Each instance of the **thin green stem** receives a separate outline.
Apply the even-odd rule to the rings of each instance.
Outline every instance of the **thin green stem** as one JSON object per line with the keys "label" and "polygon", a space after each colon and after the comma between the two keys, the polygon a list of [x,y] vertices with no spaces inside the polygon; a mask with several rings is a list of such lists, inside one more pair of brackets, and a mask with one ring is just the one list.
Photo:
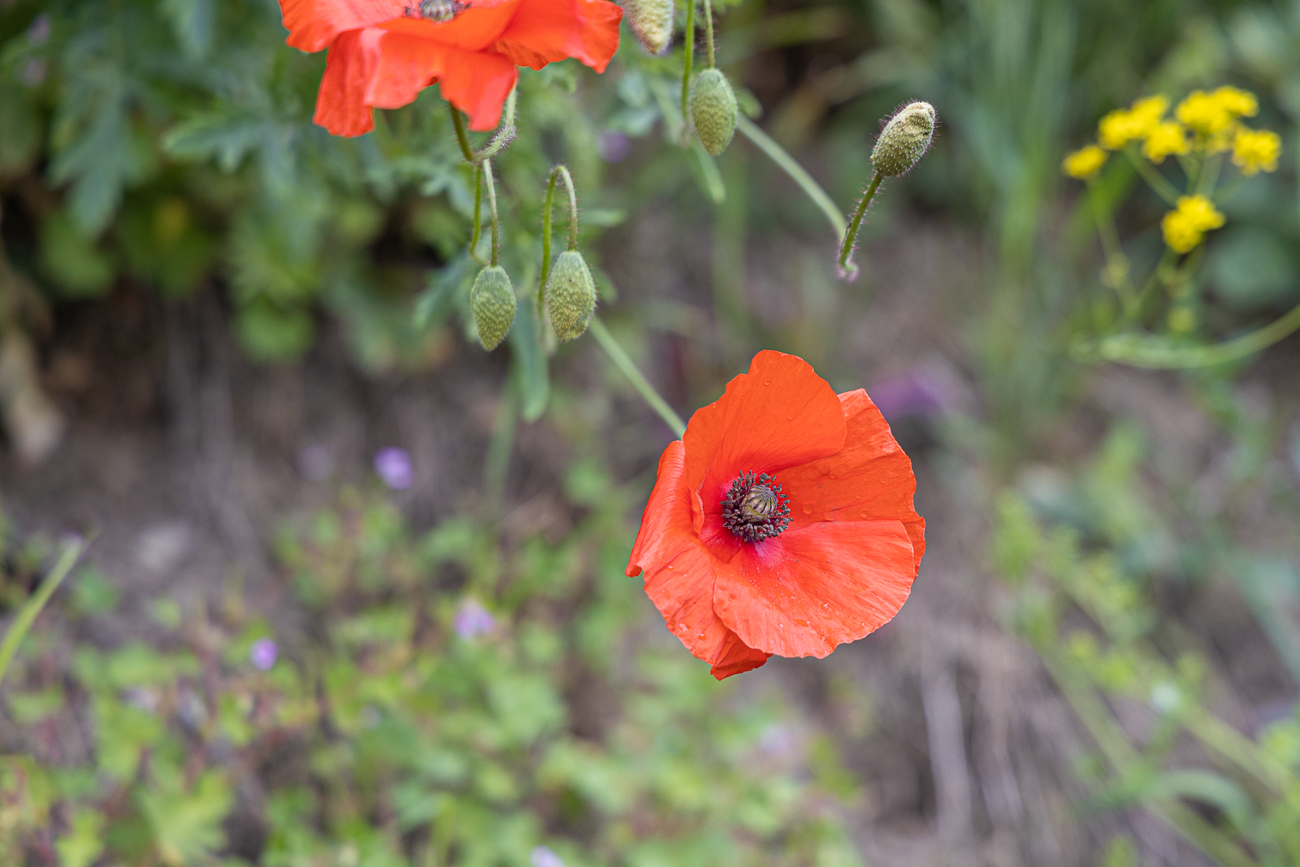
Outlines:
{"label": "thin green stem", "polygon": [[478,247],[482,236],[481,227],[482,194],[483,184],[483,169],[480,165],[475,167],[475,195],[473,215],[473,227],[472,238],[469,246],[470,256],[477,259],[478,255]]}
{"label": "thin green stem", "polygon": [[1214,154],[1205,161],[1202,171],[1198,179],[1195,190],[1198,195],[1211,196],[1216,185],[1223,163],[1223,158],[1221,154]]}
{"label": "thin green stem", "polygon": [[838,240],[842,240],[846,230],[847,220],[833,200],[802,167],[775,141],[749,119],[741,115],[737,122],[737,129],[748,138],[775,163],[790,176],[820,209],[829,221]]}
{"label": "thin green stem", "polygon": [[714,23],[711,5],[711,0],[704,0],[704,9],[706,36],[707,62],[710,69],[716,68],[714,30]]}
{"label": "thin green stem", "polygon": [[516,133],[515,120],[517,100],[517,89],[512,89],[506,100],[501,124],[486,145],[476,152],[472,149],[461,112],[449,103],[458,142],[464,159],[474,165],[478,165],[495,156],[514,140]]}
{"label": "thin green stem", "polygon": [[641,373],[626,353],[598,317],[593,316],[589,325],[589,329],[616,366],[628,379],[640,395],[679,438],[685,435],[686,425]]}
{"label": "thin green stem", "polygon": [[1099,236],[1106,258],[1107,268],[1123,306],[1127,310],[1135,300],[1136,294],[1126,271],[1122,276],[1115,274],[1117,264],[1124,259],[1112,213],[1103,198],[1098,184],[1090,179],[1087,185],[1089,198]]}
{"label": "thin green stem", "polygon": [[474,163],[474,153],[470,144],[461,112],[453,105],[449,101],[448,106],[450,110],[457,139],[464,159],[468,162]]}
{"label": "thin green stem", "polygon": [[1161,342],[1151,342],[1138,335],[1115,335],[1100,346],[1101,358],[1134,366],[1153,369],[1183,369],[1212,366],[1237,361],[1259,352],[1300,329],[1300,305],[1297,305],[1277,320],[1249,334],[1208,346],[1170,346]]}
{"label": "thin green stem", "polygon": [[1130,145],[1124,148],[1125,155],[1138,173],[1157,195],[1161,197],[1169,206],[1176,206],[1177,200],[1181,195],[1178,190],[1141,156],[1135,153],[1135,146]]}
{"label": "thin green stem", "polygon": [[578,233],[578,208],[575,189],[570,172],[564,164],[557,164],[551,171],[548,181],[544,203],[542,234],[543,253],[539,287],[539,304],[550,272],[552,248],[552,222],[555,187],[558,179],[563,179],[568,197],[569,211],[569,228],[568,251],[577,249]]}
{"label": "thin green stem", "polygon": [[490,517],[498,518],[502,512],[505,484],[518,421],[517,402],[517,388],[514,377],[509,377],[501,397],[497,418],[489,441],[484,473],[485,506]]}
{"label": "thin green stem", "polygon": [[697,0],[687,0],[687,13],[685,25],[684,44],[684,68],[681,92],[681,111],[685,129],[689,129],[688,110],[689,94],[693,60],[695,24],[695,7]]}
{"label": "thin green stem", "polygon": [[491,160],[484,160],[482,167],[486,185],[490,210],[491,226],[491,240],[490,265],[494,266],[498,265],[499,239],[499,219],[493,178]]}
{"label": "thin green stem", "polygon": [[20,644],[51,597],[69,573],[86,547],[86,542],[79,539],[66,545],[55,564],[31,599],[27,602],[19,613],[0,646],[0,683],[2,681]]}
{"label": "thin green stem", "polygon": [[884,177],[878,170],[874,175],[867,189],[863,195],[855,211],[847,230],[843,235],[838,263],[839,272],[842,278],[851,281],[856,277],[858,269],[851,259],[860,227],[870,203],[877,191]]}

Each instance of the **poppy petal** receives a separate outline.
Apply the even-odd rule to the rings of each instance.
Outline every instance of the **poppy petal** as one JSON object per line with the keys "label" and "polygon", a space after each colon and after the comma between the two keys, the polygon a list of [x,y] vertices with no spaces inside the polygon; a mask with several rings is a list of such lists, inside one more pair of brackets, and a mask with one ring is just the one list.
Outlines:
{"label": "poppy petal", "polygon": [[725,496],[726,487],[742,472],[773,472],[838,453],[845,441],[847,427],[838,396],[807,362],[795,356],[765,350],[756,355],[747,374],[738,375],[729,383],[723,397],[693,414],[684,437],[688,483],[693,490],[699,491],[707,513]]}
{"label": "poppy petal", "polygon": [[849,427],[843,449],[831,456],[786,470],[780,477],[784,493],[789,496],[792,519],[789,530],[794,530],[811,523],[828,521],[843,522],[893,520],[902,521],[912,542],[917,568],[925,549],[924,520],[914,511],[913,500],[916,484],[911,462],[895,440],[887,422],[865,391],[861,389],[838,395]]}
{"label": "poppy petal", "polygon": [[497,49],[509,56],[514,63],[535,69],[572,57],[602,74],[618,47],[622,8],[606,0],[524,0],[497,44]]}
{"label": "poppy petal", "polygon": [[436,24],[419,18],[418,9],[420,0],[281,0],[282,20],[289,32],[287,44],[309,52],[319,51],[329,45],[343,32],[404,20],[407,26],[417,27],[448,44],[478,50],[492,43],[507,26],[514,9],[522,0],[473,0],[473,5],[447,24]]}
{"label": "poppy petal", "polygon": [[839,644],[860,639],[890,620],[905,602],[916,574],[913,547],[903,524],[896,520],[812,524],[760,543],[744,546],[731,562],[718,568],[713,603],[718,617],[749,647],[788,657],[825,657]]}
{"label": "poppy petal", "polygon": [[755,669],[765,664],[772,654],[756,650],[743,643],[735,633],[728,630],[725,639],[715,652],[710,672],[719,681],[731,676]]}
{"label": "poppy petal", "polygon": [[349,31],[340,35],[329,48],[326,69],[321,81],[313,121],[335,135],[346,136],[359,136],[373,129],[373,111],[366,98],[378,61],[378,45],[385,32],[375,29]]}

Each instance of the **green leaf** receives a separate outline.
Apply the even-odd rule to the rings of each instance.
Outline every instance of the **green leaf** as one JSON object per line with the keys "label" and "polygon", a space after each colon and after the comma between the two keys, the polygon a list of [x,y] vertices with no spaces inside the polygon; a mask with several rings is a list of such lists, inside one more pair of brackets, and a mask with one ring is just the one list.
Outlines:
{"label": "green leaf", "polygon": [[89,867],[102,853],[105,843],[103,834],[105,823],[104,815],[92,809],[84,808],[78,810],[73,814],[70,832],[57,840],[56,847],[62,867]]}
{"label": "green leaf", "polygon": [[200,60],[208,54],[212,42],[215,19],[215,10],[213,0],[160,0],[160,9],[171,24],[175,35],[185,54],[190,60]]}
{"label": "green leaf", "polygon": [[45,220],[41,228],[41,262],[43,270],[69,297],[90,297],[102,295],[112,283],[115,273],[111,259],[97,248],[64,211],[56,211]]}
{"label": "green leaf", "polygon": [[202,774],[189,792],[168,791],[162,787],[139,792],[139,803],[153,830],[155,844],[162,859],[169,867],[181,867],[204,860],[223,846],[225,837],[221,823],[235,801],[228,782],[220,772],[211,770]]}
{"label": "green leaf", "polygon": [[236,329],[242,345],[252,359],[264,363],[273,363],[291,360],[302,356],[310,348],[314,335],[314,325],[310,315],[304,310],[297,308],[282,310],[264,299],[256,299],[252,304],[239,311],[236,322]]}
{"label": "green leaf", "polygon": [[517,316],[509,337],[512,348],[515,373],[519,380],[522,402],[521,415],[526,422],[533,422],[540,418],[545,411],[549,398],[549,385],[547,359],[541,345],[540,323],[537,317],[537,307],[532,298],[526,298],[519,304]]}

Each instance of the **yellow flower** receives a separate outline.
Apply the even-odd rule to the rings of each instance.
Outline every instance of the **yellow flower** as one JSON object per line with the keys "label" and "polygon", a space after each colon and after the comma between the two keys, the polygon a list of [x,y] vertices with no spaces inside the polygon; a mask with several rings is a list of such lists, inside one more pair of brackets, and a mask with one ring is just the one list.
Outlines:
{"label": "yellow flower", "polygon": [[1212,95],[1227,112],[1238,117],[1254,117],[1258,112],[1258,99],[1253,93],[1229,86],[1219,87]]}
{"label": "yellow flower", "polygon": [[1234,121],[1234,114],[1219,96],[1195,89],[1176,107],[1175,114],[1178,120],[1199,135],[1209,137],[1225,132],[1230,128]]}
{"label": "yellow flower", "polygon": [[1167,213],[1162,220],[1162,231],[1165,242],[1171,249],[1180,254],[1187,253],[1198,245],[1202,239],[1204,232],[1221,227],[1225,221],[1223,214],[1215,209],[1211,201],[1202,195],[1180,197],[1177,201],[1176,209]]}
{"label": "yellow flower", "polygon": [[1108,150],[1117,150],[1123,148],[1128,142],[1146,137],[1149,131],[1159,124],[1168,106],[1168,99],[1161,94],[1136,100],[1129,109],[1117,109],[1104,116],[1099,123],[1098,130],[1100,146]]}
{"label": "yellow flower", "polygon": [[1095,176],[1105,163],[1107,159],[1106,151],[1096,145],[1089,145],[1070,154],[1063,160],[1062,169],[1068,176],[1081,180],[1086,180]]}
{"label": "yellow flower", "polygon": [[1159,164],[1169,155],[1184,155],[1188,153],[1189,147],[1185,128],[1175,121],[1165,121],[1157,124],[1147,133],[1142,152],[1149,161]]}
{"label": "yellow flower", "polygon": [[1271,172],[1276,170],[1281,150],[1281,139],[1277,133],[1266,130],[1252,130],[1242,127],[1237,131],[1232,148],[1232,162],[1239,167],[1242,174],[1248,176],[1257,174],[1260,170]]}

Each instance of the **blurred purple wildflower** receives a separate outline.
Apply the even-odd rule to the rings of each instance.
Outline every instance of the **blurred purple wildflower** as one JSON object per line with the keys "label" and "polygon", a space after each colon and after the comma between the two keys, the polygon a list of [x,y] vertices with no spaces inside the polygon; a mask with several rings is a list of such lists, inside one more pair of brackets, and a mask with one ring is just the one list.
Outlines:
{"label": "blurred purple wildflower", "polygon": [[262,671],[268,671],[273,667],[278,657],[278,646],[274,640],[267,638],[257,639],[251,646],[249,654],[250,660],[255,668]]}
{"label": "blurred purple wildflower", "polygon": [[891,421],[908,416],[929,416],[940,415],[950,410],[954,402],[951,385],[940,372],[926,367],[918,367],[901,375],[879,383],[869,390],[870,396],[887,420]]}
{"label": "blurred purple wildflower", "polygon": [[610,163],[617,163],[623,161],[630,155],[632,148],[631,139],[624,133],[617,130],[605,130],[600,133],[598,139],[598,149],[602,159]]}
{"label": "blurred purple wildflower", "polygon": [[388,447],[379,450],[376,454],[373,463],[375,471],[385,485],[394,490],[404,490],[410,487],[413,481],[413,469],[410,455],[406,450],[395,447]]}
{"label": "blurred purple wildflower", "polygon": [[495,618],[479,603],[473,599],[467,599],[461,605],[454,618],[453,628],[460,637],[467,640],[493,631],[496,626]]}
{"label": "blurred purple wildflower", "polygon": [[46,13],[41,13],[32,20],[25,34],[28,44],[32,46],[40,46],[48,40],[51,34],[52,24],[50,15]]}
{"label": "blurred purple wildflower", "polygon": [[564,861],[554,851],[547,847],[539,845],[533,849],[530,855],[530,862],[533,867],[564,867]]}

